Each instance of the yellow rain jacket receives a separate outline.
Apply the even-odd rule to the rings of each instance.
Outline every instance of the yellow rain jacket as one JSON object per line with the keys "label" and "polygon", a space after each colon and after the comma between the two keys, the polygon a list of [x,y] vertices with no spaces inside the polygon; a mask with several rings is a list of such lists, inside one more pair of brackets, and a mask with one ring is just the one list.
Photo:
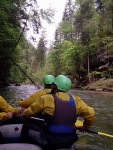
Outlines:
{"label": "yellow rain jacket", "polygon": [[15,108],[8,104],[2,96],[0,96],[0,121],[4,121],[8,119],[8,117],[7,113],[10,112],[11,112],[15,115],[16,115],[20,114],[20,110],[19,110],[16,108]]}
{"label": "yellow rain jacket", "polygon": [[39,98],[44,95],[51,92],[51,89],[44,89],[39,91],[38,91],[33,94],[29,97],[24,100],[19,100],[18,103],[19,106],[25,109],[29,107],[31,104],[35,102],[37,98]]}
{"label": "yellow rain jacket", "polygon": [[[42,114],[48,114],[53,115],[55,107],[54,100],[53,96],[51,94],[47,94],[43,96],[35,101],[35,103],[34,103],[28,108],[24,110],[23,115],[29,117],[35,115],[37,113],[42,112]],[[83,118],[84,118],[84,127],[87,129],[94,124],[95,120],[94,117],[95,116],[95,112],[93,108],[89,106],[84,102],[80,99],[81,98],[77,96],[73,96],[76,106],[76,112],[77,116],[79,116]],[[70,97],[67,93],[61,92],[57,92],[56,94],[60,99],[68,101],[70,98]]]}

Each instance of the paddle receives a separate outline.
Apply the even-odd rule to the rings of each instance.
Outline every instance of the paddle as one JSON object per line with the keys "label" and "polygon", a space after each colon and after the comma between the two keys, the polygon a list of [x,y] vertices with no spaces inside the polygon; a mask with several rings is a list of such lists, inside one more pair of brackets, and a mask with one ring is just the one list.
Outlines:
{"label": "paddle", "polygon": [[[89,130],[86,130],[86,132],[91,133],[102,136],[105,136],[113,138],[113,135],[112,135],[105,133],[101,132],[97,132]],[[33,120],[40,124],[42,124],[46,121],[44,119],[35,117],[29,117],[31,118],[27,118]],[[83,126],[83,122],[79,120],[77,120],[75,124],[76,128],[78,127],[82,127]]]}
{"label": "paddle", "polygon": [[31,117],[29,118],[31,119],[43,122],[45,122],[45,120],[41,118]]}
{"label": "paddle", "polygon": [[[89,130],[86,130],[86,132],[91,133],[102,136],[105,136],[113,138],[113,135],[112,135],[105,133],[101,132],[97,132]],[[75,124],[76,128],[78,127],[82,127],[83,126],[83,122],[79,120],[77,120]]]}

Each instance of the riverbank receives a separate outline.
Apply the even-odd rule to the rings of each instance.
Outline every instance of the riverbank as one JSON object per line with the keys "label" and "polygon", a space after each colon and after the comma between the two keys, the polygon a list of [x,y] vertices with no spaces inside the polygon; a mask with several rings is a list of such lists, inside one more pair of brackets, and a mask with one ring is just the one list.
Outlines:
{"label": "riverbank", "polygon": [[113,91],[113,79],[106,79],[102,78],[102,79],[95,81],[97,82],[92,82],[86,85],[87,86],[83,86],[80,88],[88,90],[103,91]]}
{"label": "riverbank", "polygon": [[[78,84],[74,86],[74,88],[78,88],[88,90],[100,91],[111,92],[113,91],[113,79],[108,79],[102,78],[102,79],[95,81],[92,82],[86,85],[85,86],[82,82],[82,84]],[[32,85],[29,83],[12,83],[14,84],[10,84],[6,86],[2,86],[1,84],[0,88],[1,88],[13,85],[15,86],[28,85]],[[41,89],[44,87],[40,85],[41,86],[37,85],[37,89]]]}

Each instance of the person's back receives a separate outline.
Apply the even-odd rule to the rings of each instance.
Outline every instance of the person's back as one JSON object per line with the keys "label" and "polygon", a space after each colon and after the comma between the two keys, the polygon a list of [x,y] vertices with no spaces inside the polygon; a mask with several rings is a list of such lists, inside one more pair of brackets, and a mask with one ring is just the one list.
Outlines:
{"label": "person's back", "polygon": [[[79,116],[83,118],[84,120],[84,128],[87,129],[92,125],[94,124],[94,120],[95,112],[93,108],[89,106],[77,96],[72,96],[67,93],[66,92],[71,88],[72,84],[70,79],[65,76],[61,75],[57,76],[54,83],[55,87],[55,89],[54,87],[52,93],[56,93],[55,94],[60,100],[65,101],[70,105],[74,107],[76,112],[76,119],[78,115]],[[51,98],[51,102],[53,98],[53,102],[54,104],[54,97],[51,96],[53,95],[45,95],[45,97],[43,97],[44,101],[50,100]],[[53,104],[54,110],[53,108],[53,113],[55,109],[55,105]],[[63,108],[64,107],[60,108],[63,109]],[[52,101],[51,104],[52,106]]]}
{"label": "person's back", "polygon": [[54,82],[55,78],[53,75],[47,75],[43,77],[44,89],[38,91],[33,94],[29,97],[24,100],[19,100],[18,103],[19,106],[25,109],[27,108],[33,103],[38,99],[36,98],[39,98],[44,95],[51,92],[51,84]]}
{"label": "person's back", "polygon": [[[93,108],[89,106],[82,100],[81,99],[81,98],[77,96],[70,95],[67,93],[63,92],[59,91],[61,92],[56,92],[55,95],[61,100],[68,103],[70,105],[74,107],[76,114],[76,119],[78,116],[83,118],[84,120],[84,128],[87,129],[89,128],[94,124],[95,120],[94,115],[95,117],[95,112]],[[49,95],[46,95],[40,98],[45,102],[45,100],[47,104],[48,101],[51,101],[51,108],[54,108],[52,109],[51,110],[51,111],[48,110],[49,113],[47,114],[53,115],[55,108],[54,99],[53,95],[47,94]],[[69,112],[64,112],[66,118],[66,113],[67,113]],[[63,112],[63,109],[64,108],[60,107],[62,110]],[[43,112],[44,114],[47,112]],[[76,123],[76,120],[75,121]]]}

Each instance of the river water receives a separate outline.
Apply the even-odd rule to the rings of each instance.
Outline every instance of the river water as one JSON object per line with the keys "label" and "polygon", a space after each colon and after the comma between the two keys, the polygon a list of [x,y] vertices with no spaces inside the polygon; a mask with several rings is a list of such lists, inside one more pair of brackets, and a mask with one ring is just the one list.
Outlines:
{"label": "river water", "polygon": [[[91,131],[102,132],[113,135],[113,93],[111,92],[104,92],[92,91],[84,90],[72,89],[68,92],[71,94],[80,96],[82,100],[95,109],[96,115],[96,121],[95,125],[90,129],[93,130]],[[79,133],[78,131],[79,139],[75,144],[77,149],[78,150],[113,150],[113,138],[105,136],[100,136],[92,134],[86,133]],[[0,90],[0,95],[4,97],[7,101],[9,103],[14,106],[18,106],[17,103],[17,102],[19,99],[23,99],[28,97],[36,91],[37,91],[37,88],[31,85],[28,85],[14,86],[13,85],[8,87],[2,88]]]}

